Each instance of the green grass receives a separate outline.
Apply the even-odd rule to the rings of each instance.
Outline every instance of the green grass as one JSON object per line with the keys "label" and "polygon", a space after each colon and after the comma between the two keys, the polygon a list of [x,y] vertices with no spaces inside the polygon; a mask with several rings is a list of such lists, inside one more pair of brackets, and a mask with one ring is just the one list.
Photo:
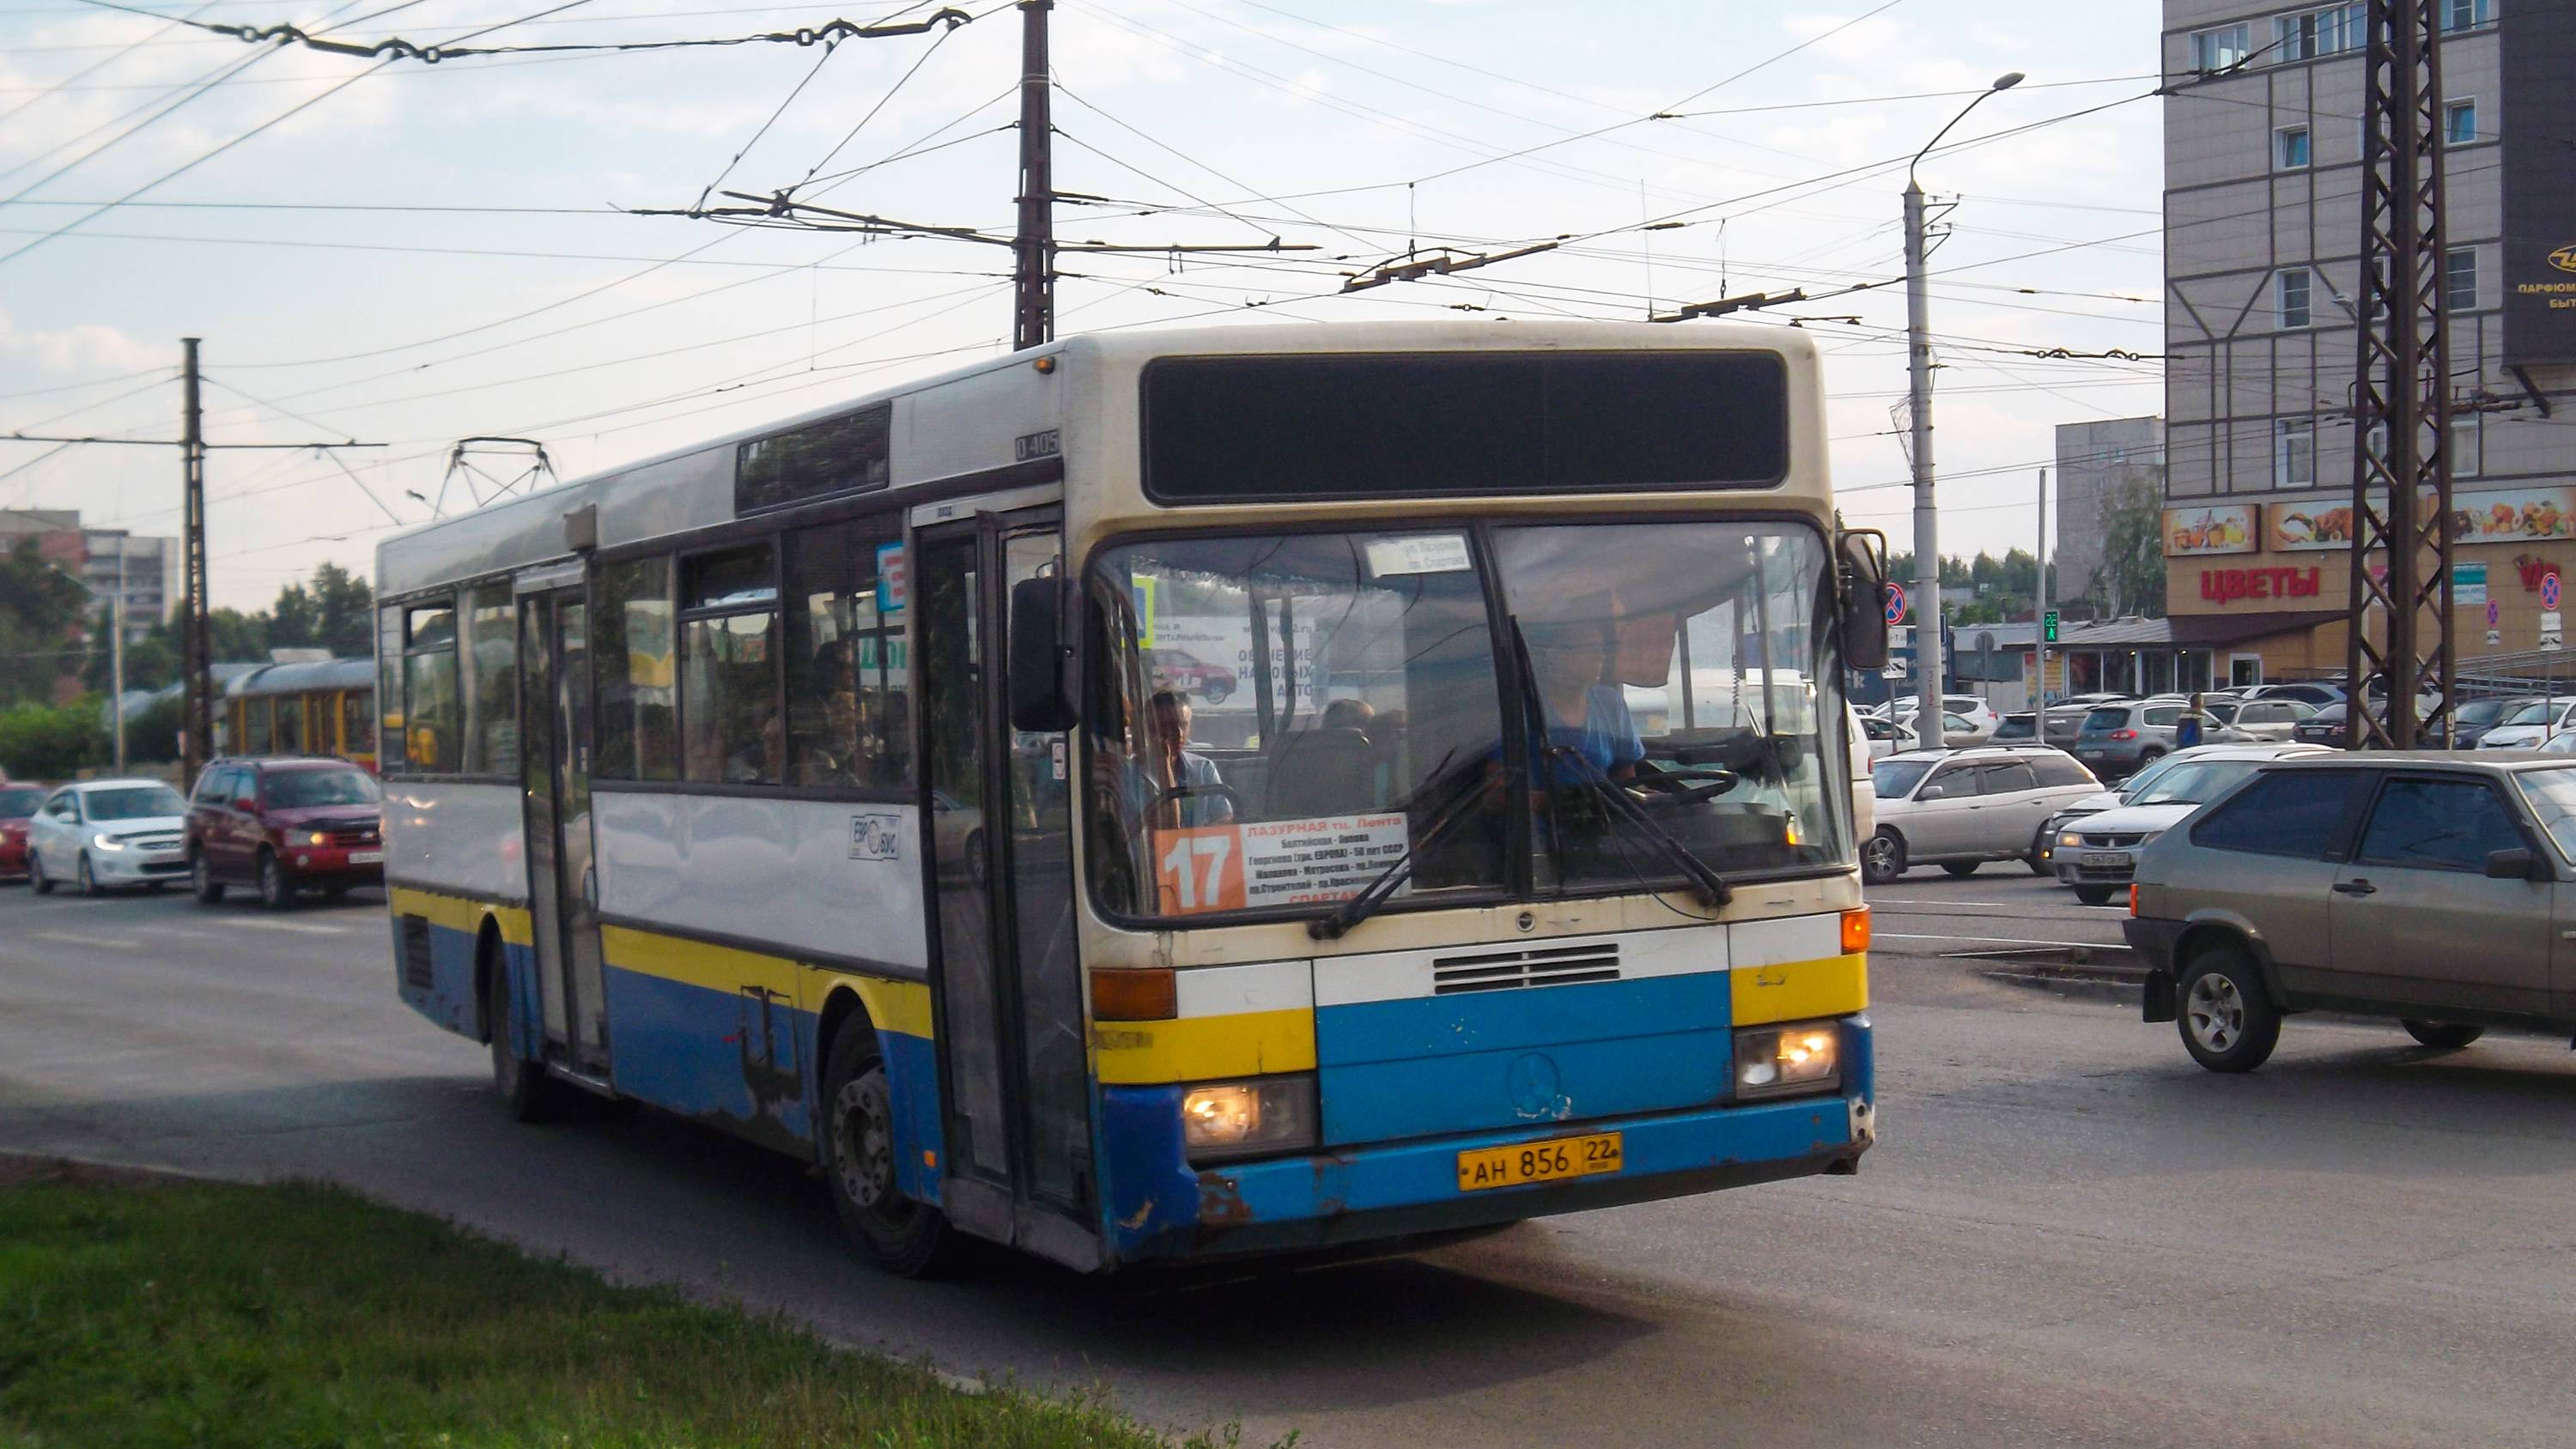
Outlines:
{"label": "green grass", "polygon": [[[1093,1402],[953,1390],[923,1368],[832,1348],[786,1322],[695,1304],[668,1290],[617,1287],[567,1263],[540,1261],[430,1217],[389,1209],[327,1185],[126,1184],[57,1180],[0,1188],[0,1441],[22,1446],[654,1446],[1149,1446],[1167,1441]],[[1232,1444],[1230,1428],[1191,1444]]]}

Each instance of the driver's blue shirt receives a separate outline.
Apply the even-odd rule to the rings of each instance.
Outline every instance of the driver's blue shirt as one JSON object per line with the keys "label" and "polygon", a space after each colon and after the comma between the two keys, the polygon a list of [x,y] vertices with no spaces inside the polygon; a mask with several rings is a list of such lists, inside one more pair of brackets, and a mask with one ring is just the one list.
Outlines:
{"label": "driver's blue shirt", "polygon": [[[1577,726],[1550,720],[1547,732],[1545,758],[1533,758],[1534,769],[1544,771],[1550,759],[1561,758],[1556,751],[1569,749],[1602,776],[1644,760],[1645,748],[1642,736],[1618,686],[1600,682],[1587,689],[1584,720]],[[1489,756],[1499,761],[1502,747],[1497,743]]]}

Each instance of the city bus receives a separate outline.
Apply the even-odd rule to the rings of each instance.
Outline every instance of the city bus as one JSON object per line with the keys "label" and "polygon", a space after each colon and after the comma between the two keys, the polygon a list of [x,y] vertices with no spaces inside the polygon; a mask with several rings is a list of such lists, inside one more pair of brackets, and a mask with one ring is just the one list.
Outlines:
{"label": "city bus", "polygon": [[335,756],[374,769],[379,716],[376,704],[377,672],[372,659],[358,658],[264,665],[239,675],[224,686],[221,753]]}
{"label": "city bus", "polygon": [[1090,1272],[1226,1258],[1404,1250],[1535,1216],[1853,1169],[1875,1138],[1866,960],[1844,670],[1884,664],[1884,539],[1840,526],[1829,495],[1819,358],[1804,333],[1762,327],[1518,322],[1250,327],[1069,338],[432,524],[386,541],[378,555],[387,871],[400,995],[434,1022],[488,1044],[499,1098],[523,1118],[590,1096],[637,1100],[811,1161],[859,1252],[897,1274],[931,1273],[980,1238]]}

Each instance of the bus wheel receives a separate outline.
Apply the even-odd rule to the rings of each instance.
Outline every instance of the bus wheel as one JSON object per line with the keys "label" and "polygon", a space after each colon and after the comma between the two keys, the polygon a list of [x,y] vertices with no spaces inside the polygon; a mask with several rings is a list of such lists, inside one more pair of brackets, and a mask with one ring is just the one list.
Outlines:
{"label": "bus wheel", "polygon": [[555,1084],[547,1077],[542,1066],[523,1059],[515,1049],[515,1009],[505,961],[490,958],[488,965],[485,1020],[489,1025],[494,1084],[507,1113],[518,1122],[539,1122],[551,1116],[555,1101]]}
{"label": "bus wheel", "polygon": [[819,1162],[834,1207],[853,1242],[876,1266],[902,1277],[933,1277],[954,1267],[959,1244],[942,1215],[932,1206],[903,1196],[897,1188],[894,1157],[895,1125],[890,1089],[874,1030],[863,1017],[853,1017],[834,1038],[824,1078],[825,1117],[820,1135]]}

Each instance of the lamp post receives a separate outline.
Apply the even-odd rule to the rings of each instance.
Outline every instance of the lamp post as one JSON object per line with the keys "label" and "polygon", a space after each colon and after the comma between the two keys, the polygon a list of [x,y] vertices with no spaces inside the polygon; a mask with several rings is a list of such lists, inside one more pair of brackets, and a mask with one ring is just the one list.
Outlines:
{"label": "lamp post", "polygon": [[[126,743],[123,666],[125,617],[124,537],[117,538],[118,573],[114,593],[106,601],[106,615],[111,636],[111,712],[113,736],[113,768],[118,775],[124,774],[126,767]],[[96,600],[99,592],[79,576],[57,564],[53,568]]]}
{"label": "lamp post", "polygon": [[1916,659],[1920,677],[1920,721],[1939,721],[1943,686],[1939,557],[1933,467],[1927,284],[1925,269],[1925,197],[1913,173],[1923,157],[1985,98],[2019,84],[2025,77],[2016,70],[1999,77],[1944,125],[1909,162],[1907,187],[1903,195],[1908,326],[1909,399],[1917,598]]}

